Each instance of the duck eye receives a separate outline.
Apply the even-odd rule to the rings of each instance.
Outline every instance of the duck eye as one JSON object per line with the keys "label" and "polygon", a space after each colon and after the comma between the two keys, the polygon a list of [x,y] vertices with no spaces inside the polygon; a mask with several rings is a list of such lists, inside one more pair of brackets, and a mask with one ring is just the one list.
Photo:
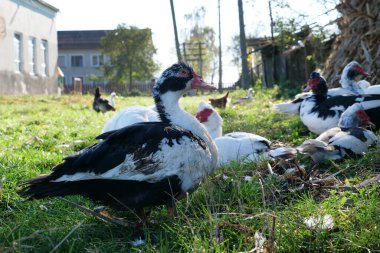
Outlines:
{"label": "duck eye", "polygon": [[179,76],[184,77],[188,77],[189,75],[189,71],[187,69],[183,68],[182,67],[179,71]]}

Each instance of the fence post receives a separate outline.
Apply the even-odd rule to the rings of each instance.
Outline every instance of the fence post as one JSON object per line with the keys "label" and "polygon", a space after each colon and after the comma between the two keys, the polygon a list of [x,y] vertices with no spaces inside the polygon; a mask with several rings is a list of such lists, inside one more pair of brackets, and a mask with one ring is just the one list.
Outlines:
{"label": "fence post", "polygon": [[74,94],[81,94],[82,96],[82,79],[80,78],[74,78]]}

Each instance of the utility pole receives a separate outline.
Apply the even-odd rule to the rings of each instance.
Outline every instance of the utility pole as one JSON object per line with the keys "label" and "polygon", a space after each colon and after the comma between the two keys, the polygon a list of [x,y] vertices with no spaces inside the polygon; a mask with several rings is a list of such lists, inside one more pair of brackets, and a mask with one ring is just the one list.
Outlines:
{"label": "utility pole", "polygon": [[218,12],[219,30],[219,77],[218,88],[221,92],[222,88],[222,53],[221,36],[221,22],[220,5],[220,0],[218,0]]}
{"label": "utility pole", "polygon": [[173,0],[170,0],[171,9],[173,22],[174,31],[175,39],[176,50],[178,62],[180,62],[182,61],[182,57],[181,55],[179,42],[177,29],[176,22],[174,7]]}
{"label": "utility pole", "polygon": [[203,75],[203,62],[202,55],[203,57],[202,48],[202,43],[200,42],[198,42],[199,56],[199,71],[201,78]]}
{"label": "utility pole", "polygon": [[249,87],[249,71],[247,61],[247,55],[246,42],[245,31],[244,18],[243,9],[243,5],[242,0],[238,0],[239,19],[240,35],[240,47],[241,51],[242,71],[241,83],[243,89],[248,89]]}
{"label": "utility pole", "polygon": [[269,11],[271,24],[270,23],[271,30],[271,34],[272,52],[272,62],[273,66],[272,75],[272,83],[270,83],[266,84],[270,87],[272,87],[274,82],[275,83],[277,82],[276,78],[277,72],[277,68],[275,60],[276,48],[274,34],[274,24],[273,17],[272,13],[271,0],[269,0],[268,3],[269,7]]}
{"label": "utility pole", "polygon": [[205,43],[198,41],[200,42],[188,43],[183,43],[183,50],[184,54],[183,56],[185,61],[190,63],[194,63],[193,65],[194,69],[197,64],[198,66],[198,72],[201,77],[203,74],[203,56],[205,55],[204,50]]}

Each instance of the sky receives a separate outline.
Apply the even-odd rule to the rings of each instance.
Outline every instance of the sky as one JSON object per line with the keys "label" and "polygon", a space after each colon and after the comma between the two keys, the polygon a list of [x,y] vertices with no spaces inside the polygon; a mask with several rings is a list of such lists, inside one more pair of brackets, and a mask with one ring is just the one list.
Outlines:
{"label": "sky", "polygon": [[[160,66],[160,72],[177,61],[172,17],[169,0],[110,0],[104,1],[82,0],[44,0],[60,10],[57,16],[56,26],[58,31],[73,30],[111,30],[116,28],[118,24],[124,23],[129,26],[135,26],[139,28],[151,28],[153,35],[153,42],[158,51],[154,58]],[[238,13],[237,0],[220,0],[221,8],[221,28],[223,79],[223,83],[232,83],[238,80],[239,69],[231,63],[231,54],[226,50],[231,44],[233,36],[239,33]],[[191,14],[196,7],[204,6],[206,10],[205,25],[212,26],[218,37],[218,0],[173,0],[175,11],[180,43],[182,42],[182,31],[189,26],[184,18],[185,14]],[[244,18],[247,38],[251,35],[270,36],[270,22],[267,0],[243,0],[244,10]],[[327,11],[315,2],[317,0],[293,0],[291,6],[293,10],[288,16],[300,13],[311,14],[317,22],[325,24],[335,16],[318,15]],[[278,9],[274,11],[274,15],[286,15]],[[218,79],[213,81],[217,83]]]}

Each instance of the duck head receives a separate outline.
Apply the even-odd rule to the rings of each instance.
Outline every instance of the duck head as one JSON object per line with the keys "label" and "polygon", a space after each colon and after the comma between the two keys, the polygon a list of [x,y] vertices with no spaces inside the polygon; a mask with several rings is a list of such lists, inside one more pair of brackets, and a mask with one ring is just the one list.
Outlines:
{"label": "duck head", "polygon": [[214,110],[211,105],[208,104],[202,101],[199,105],[198,108],[198,112],[196,113],[196,117],[200,123],[202,123],[207,122],[210,116],[210,115],[214,113]]}
{"label": "duck head", "polygon": [[369,115],[365,112],[364,108],[361,103],[355,103],[347,108],[342,114],[339,120],[338,126],[342,129],[347,129],[360,126],[365,127],[371,126],[375,125],[371,122]]}
{"label": "duck head", "polygon": [[198,89],[215,90],[215,87],[204,82],[201,77],[197,75],[191,66],[185,63],[177,63],[168,68],[163,72],[161,76],[157,81],[153,88],[153,93],[154,97],[164,94],[168,92],[175,93],[182,95],[188,91],[192,89]]}
{"label": "duck head", "polygon": [[363,110],[359,110],[355,112],[356,116],[360,119],[360,125],[366,127],[371,126],[375,126],[371,121],[371,120],[367,113]]}
{"label": "duck head", "polygon": [[100,90],[98,86],[95,90],[95,94],[93,95],[95,95],[95,99],[102,97],[101,96]]}
{"label": "duck head", "polygon": [[352,61],[344,68],[342,76],[345,75],[346,75],[348,79],[353,80],[354,80],[361,75],[363,76],[367,76],[370,74],[366,72],[365,72],[363,68],[358,62],[354,61]]}
{"label": "duck head", "polygon": [[357,88],[356,90],[355,83],[359,80],[361,76],[369,76],[369,73],[365,72],[363,68],[358,62],[354,61],[352,61],[344,67],[344,68],[341,75],[340,81],[339,81],[342,87],[353,91],[357,94]]}
{"label": "duck head", "polygon": [[188,90],[194,89],[215,90],[215,87],[204,82],[201,77],[197,75],[191,66],[185,63],[177,63],[168,68],[163,72],[161,76],[157,81],[153,88],[153,95],[158,113],[159,113],[160,119],[164,122],[169,122],[166,111],[174,107],[178,106],[178,101]]}
{"label": "duck head", "polygon": [[196,113],[196,117],[198,121],[204,125],[213,139],[222,136],[222,128],[223,120],[222,118],[216,110],[208,103],[201,101],[198,107],[198,112]]}
{"label": "duck head", "polygon": [[196,117],[200,123],[204,123],[206,125],[211,124],[209,125],[221,126],[223,122],[223,120],[217,111],[209,104],[202,101],[199,105],[198,108],[198,112],[196,113]]}
{"label": "duck head", "polygon": [[321,76],[319,72],[315,72],[315,71],[310,74],[310,78],[308,80],[308,84],[304,91],[307,92],[311,90],[313,94],[320,95],[326,95],[328,91],[326,80]]}

